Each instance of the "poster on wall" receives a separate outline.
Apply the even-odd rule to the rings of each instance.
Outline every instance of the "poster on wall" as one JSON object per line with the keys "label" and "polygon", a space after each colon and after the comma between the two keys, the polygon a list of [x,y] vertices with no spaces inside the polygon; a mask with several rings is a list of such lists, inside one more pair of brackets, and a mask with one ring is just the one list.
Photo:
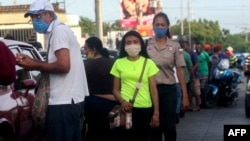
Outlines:
{"label": "poster on wall", "polygon": [[[121,23],[121,27],[124,28],[132,28],[136,29],[139,24],[141,19],[141,23],[140,27],[144,26],[148,26],[147,27],[152,25],[152,21],[155,13],[155,9],[151,7],[150,8],[150,4],[151,0],[120,0],[121,12],[122,12]],[[142,11],[142,16],[140,16],[140,11]]]}

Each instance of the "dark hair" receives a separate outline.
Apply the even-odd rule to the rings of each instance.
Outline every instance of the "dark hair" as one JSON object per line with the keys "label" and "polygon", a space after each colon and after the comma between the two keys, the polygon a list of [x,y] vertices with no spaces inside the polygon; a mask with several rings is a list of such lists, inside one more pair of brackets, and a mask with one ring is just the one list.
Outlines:
{"label": "dark hair", "polygon": [[203,45],[198,41],[196,41],[195,44],[198,45]]}
{"label": "dark hair", "polygon": [[184,48],[184,42],[181,40],[177,41],[179,42],[181,48]]}
{"label": "dark hair", "polygon": [[146,50],[146,46],[141,36],[137,31],[131,30],[127,32],[122,38],[120,47],[120,51],[119,58],[122,58],[128,56],[127,52],[125,50],[125,39],[130,36],[134,36],[138,38],[140,40],[141,50],[139,54],[140,55],[146,58],[150,58],[149,57]]}
{"label": "dark hair", "polygon": [[215,46],[213,49],[214,54],[215,53],[218,53],[220,51],[219,47]]}
{"label": "dark hair", "polygon": [[94,48],[98,54],[99,53],[104,57],[109,58],[109,53],[107,49],[105,48],[103,48],[103,46],[102,42],[99,38],[92,36],[94,37],[89,37],[86,41],[85,39],[85,43],[89,46],[88,47],[93,50]]}
{"label": "dark hair", "polygon": [[189,41],[181,41],[180,44],[181,47],[185,48],[186,47],[190,47]]}
{"label": "dark hair", "polygon": [[153,25],[154,25],[156,18],[160,17],[164,18],[168,26],[168,29],[166,35],[167,37],[171,38],[170,29],[169,30],[170,23],[169,19],[167,15],[168,14],[162,13],[164,12],[160,12],[154,16],[153,21]]}
{"label": "dark hair", "polygon": [[202,43],[198,42],[195,42],[195,45],[200,45],[200,48],[203,49],[204,48]]}

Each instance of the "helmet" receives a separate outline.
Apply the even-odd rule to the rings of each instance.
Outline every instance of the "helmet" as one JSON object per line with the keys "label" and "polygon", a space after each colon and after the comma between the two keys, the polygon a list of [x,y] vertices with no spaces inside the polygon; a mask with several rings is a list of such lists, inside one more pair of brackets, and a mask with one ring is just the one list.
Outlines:
{"label": "helmet", "polygon": [[233,54],[232,50],[227,50],[226,53],[228,56],[232,56]]}
{"label": "helmet", "polygon": [[210,51],[211,50],[211,46],[209,44],[205,44],[204,47],[205,52],[206,51]]}
{"label": "helmet", "polygon": [[228,51],[233,51],[234,49],[230,46],[228,47],[227,48]]}

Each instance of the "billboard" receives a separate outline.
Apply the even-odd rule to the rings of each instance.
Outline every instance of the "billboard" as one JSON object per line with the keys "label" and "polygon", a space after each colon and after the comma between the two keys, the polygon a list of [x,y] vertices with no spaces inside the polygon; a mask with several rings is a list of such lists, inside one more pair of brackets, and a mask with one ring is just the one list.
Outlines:
{"label": "billboard", "polygon": [[[142,26],[151,26],[155,12],[155,8],[154,8],[150,6],[151,1],[156,1],[154,0],[120,0],[121,12],[122,12],[121,25],[122,28],[137,28],[138,25]],[[141,25],[140,24],[141,22]]]}

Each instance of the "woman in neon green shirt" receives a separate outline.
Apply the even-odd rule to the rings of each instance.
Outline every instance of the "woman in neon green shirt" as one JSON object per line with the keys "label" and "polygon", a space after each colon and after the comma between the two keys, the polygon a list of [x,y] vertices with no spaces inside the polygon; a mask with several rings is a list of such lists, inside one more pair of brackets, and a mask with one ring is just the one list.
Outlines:
{"label": "woman in neon green shirt", "polygon": [[[124,110],[128,112],[132,112],[132,121],[133,125],[131,129],[128,130],[122,129],[117,133],[120,141],[123,140],[125,141],[133,139],[133,140],[148,141],[149,139],[150,127],[159,127],[159,105],[158,94],[154,77],[159,71],[155,63],[151,60],[147,54],[145,44],[142,38],[138,32],[134,31],[128,31],[123,37],[121,42],[119,58],[115,62],[111,70],[111,74],[114,75],[114,83],[113,92],[115,97],[121,104]],[[137,96],[133,105],[129,102],[132,98],[143,67],[144,59],[148,59],[146,64],[145,69]]]}

